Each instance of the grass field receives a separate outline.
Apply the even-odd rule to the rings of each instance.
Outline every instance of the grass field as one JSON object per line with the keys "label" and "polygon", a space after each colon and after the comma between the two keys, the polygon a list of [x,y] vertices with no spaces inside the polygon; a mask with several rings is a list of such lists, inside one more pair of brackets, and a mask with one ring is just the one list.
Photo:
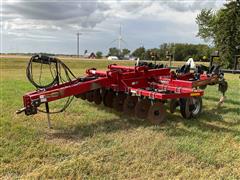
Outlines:
{"label": "grass field", "polygon": [[[229,85],[226,102],[220,109],[216,105],[221,94],[217,90],[217,86],[211,86],[207,88],[203,99],[204,109],[198,120],[184,120],[179,113],[167,116],[167,122],[160,126],[154,126],[134,118],[128,117],[102,106],[97,106],[76,98],[65,113],[51,115],[53,129],[47,129],[46,115],[40,113],[34,116],[16,115],[15,111],[22,106],[22,94],[35,89],[27,80],[25,76],[25,69],[28,58],[1,58],[1,78],[0,82],[1,92],[0,103],[1,107],[0,142],[0,179],[8,179],[21,178],[25,179],[46,178],[59,179],[63,178],[118,179],[159,179],[159,176],[163,179],[200,179],[240,179],[240,83],[239,75],[225,75]],[[103,70],[109,62],[100,60],[94,61],[87,60],[83,61],[65,60],[66,64],[71,68],[76,75],[82,75],[87,67],[98,67]],[[133,64],[133,62],[121,62],[119,64]]]}

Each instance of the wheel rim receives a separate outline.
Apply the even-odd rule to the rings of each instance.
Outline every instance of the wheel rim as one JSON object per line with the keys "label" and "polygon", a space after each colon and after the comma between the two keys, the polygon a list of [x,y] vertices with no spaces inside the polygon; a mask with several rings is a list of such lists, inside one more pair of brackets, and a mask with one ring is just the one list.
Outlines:
{"label": "wheel rim", "polygon": [[193,117],[194,118],[198,116],[201,112],[202,106],[202,101],[201,97],[193,97],[189,98],[184,98],[180,99],[180,109],[181,113],[184,118],[189,119]]}
{"label": "wheel rim", "polygon": [[200,113],[201,109],[201,103],[199,98],[191,98],[190,102],[193,104],[191,104],[193,107],[191,110],[193,116],[196,116]]}

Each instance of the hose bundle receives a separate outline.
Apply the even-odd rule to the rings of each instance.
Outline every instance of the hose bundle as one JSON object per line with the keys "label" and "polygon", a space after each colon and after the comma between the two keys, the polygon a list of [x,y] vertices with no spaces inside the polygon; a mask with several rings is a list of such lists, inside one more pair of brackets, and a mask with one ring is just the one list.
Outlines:
{"label": "hose bundle", "polygon": [[[73,77],[74,79],[78,79],[76,77],[68,67],[60,60],[58,58],[45,56],[41,55],[36,55],[32,56],[28,64],[26,71],[26,75],[28,79],[37,89],[48,88],[60,83],[60,82],[64,83],[62,82],[72,81]],[[52,77],[52,81],[49,83],[45,85],[42,85],[41,82],[43,66],[43,64],[48,65]],[[40,63],[40,70],[39,81],[34,80],[33,75],[33,63]],[[64,78],[61,71],[63,70],[64,71],[66,79],[64,79]],[[55,69],[53,73],[52,66],[53,65],[55,65]]]}
{"label": "hose bundle", "polygon": [[[29,81],[38,89],[46,89],[62,83],[78,79],[76,77],[70,69],[60,60],[58,58],[40,55],[34,55],[30,59],[26,69],[26,75]],[[49,69],[52,79],[50,83],[44,84],[41,83],[43,67],[43,65],[45,65],[49,66]],[[38,78],[38,82],[35,77],[34,79],[33,63],[39,63],[40,65],[40,73]],[[74,96],[72,96],[67,99],[63,107],[59,111],[53,112],[49,112],[51,113],[58,113],[62,112],[69,106],[72,101]],[[38,109],[38,111],[46,113],[50,113],[48,112],[44,111],[45,110]],[[56,66],[53,70],[52,65]]]}

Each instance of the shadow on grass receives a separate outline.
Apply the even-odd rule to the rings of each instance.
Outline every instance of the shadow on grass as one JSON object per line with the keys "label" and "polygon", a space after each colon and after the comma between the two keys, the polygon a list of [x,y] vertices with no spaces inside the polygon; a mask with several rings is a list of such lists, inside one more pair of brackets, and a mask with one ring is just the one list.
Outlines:
{"label": "shadow on grass", "polygon": [[[55,132],[51,133],[52,138],[75,139],[81,139],[93,136],[100,133],[113,133],[119,131],[126,131],[140,127],[154,127],[153,130],[158,131],[166,132],[167,135],[174,136],[182,136],[197,135],[203,136],[197,132],[193,129],[188,128],[196,128],[203,132],[218,132],[231,133],[234,135],[239,134],[240,132],[232,129],[231,126],[235,126],[240,125],[240,121],[225,121],[222,115],[226,114],[230,112],[238,113],[240,109],[238,108],[231,108],[221,107],[203,111],[198,119],[187,120],[182,118],[179,114],[172,114],[168,115],[168,120],[161,125],[157,126],[152,125],[146,121],[137,119],[137,118],[126,116],[109,108],[107,108],[102,105],[96,107],[97,109],[109,113],[114,113],[118,115],[118,118],[111,119],[88,123],[82,123],[76,124],[71,126],[66,129],[60,128]],[[178,123],[183,124],[186,128],[179,128]]]}
{"label": "shadow on grass", "polygon": [[98,105],[100,106],[95,106],[97,110],[104,111],[107,113],[115,113],[118,117],[116,118],[91,122],[83,122],[68,126],[67,129],[63,127],[58,127],[49,134],[51,138],[72,139],[76,138],[77,139],[81,139],[94,136],[94,135],[102,133],[113,133],[119,131],[126,131],[139,127],[146,127],[151,125],[146,121],[127,116],[120,112],[116,112],[116,111],[110,108],[105,107],[102,105]]}
{"label": "shadow on grass", "polygon": [[143,121],[127,118],[122,119],[121,116],[118,118],[94,122],[90,123],[83,123],[75,124],[75,125],[71,127],[71,126],[67,129],[57,129],[50,133],[50,134],[52,138],[75,139],[73,138],[81,139],[94,136],[94,135],[102,133],[112,133],[120,131],[128,131],[128,130],[136,128],[140,126],[149,126],[149,124]]}
{"label": "shadow on grass", "polygon": [[[199,132],[200,129],[200,132],[210,132],[219,133],[217,132],[225,133],[229,133],[234,136],[239,135],[240,131],[237,130],[232,127],[234,127],[240,125],[240,118],[238,119],[227,121],[224,119],[223,115],[228,113],[230,112],[239,113],[240,109],[238,108],[234,108],[218,107],[220,108],[216,108],[209,110],[207,110],[203,111],[201,115],[196,119],[189,119],[189,120],[180,118],[182,123],[186,128],[180,128],[174,125],[176,122],[175,120],[171,121],[168,122],[168,130],[167,134],[171,136],[184,136],[195,135],[200,136],[203,138],[206,136]],[[173,118],[173,120],[177,118],[175,114]],[[189,128],[193,128],[194,129],[189,129]]]}
{"label": "shadow on grass", "polygon": [[[228,99],[228,95],[226,99],[226,100],[223,102],[227,104],[238,105],[240,106],[240,100],[236,101],[238,100]],[[209,100],[211,100],[217,102],[219,101],[219,97],[208,96],[204,96],[204,99]]]}

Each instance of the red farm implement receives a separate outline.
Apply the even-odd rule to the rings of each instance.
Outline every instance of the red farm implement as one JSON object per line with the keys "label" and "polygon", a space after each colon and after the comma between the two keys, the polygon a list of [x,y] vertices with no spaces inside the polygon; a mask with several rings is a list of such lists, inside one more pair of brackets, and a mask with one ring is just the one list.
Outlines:
{"label": "red farm implement", "polygon": [[[98,105],[102,103],[106,106],[129,115],[134,115],[138,118],[148,119],[152,124],[158,124],[164,121],[166,114],[166,106],[169,106],[171,113],[175,112],[177,106],[180,106],[180,111],[183,117],[188,119],[197,117],[201,113],[202,107],[202,97],[204,93],[203,89],[208,85],[219,84],[220,89],[224,94],[227,89],[227,84],[224,80],[223,76],[218,67],[214,67],[206,73],[203,67],[198,66],[195,72],[190,72],[189,67],[185,66],[175,72],[168,68],[163,67],[163,65],[154,65],[150,63],[144,63],[131,67],[127,66],[109,65],[107,71],[101,71],[94,68],[86,70],[86,76],[79,78],[75,77],[68,67],[58,59],[45,56],[36,55],[32,57],[28,65],[27,72],[27,76],[30,81],[38,90],[30,92],[23,96],[24,107],[18,113],[23,112],[27,115],[33,115],[39,112],[50,113],[48,103],[63,98],[68,98],[64,107],[60,112],[66,109],[72,100],[71,96],[92,102]],[[40,85],[34,81],[33,74],[33,64],[37,64],[49,66],[54,81],[46,85]],[[39,106],[43,104],[46,106],[46,111],[40,110]],[[63,78],[62,70],[65,75],[65,81]]]}

